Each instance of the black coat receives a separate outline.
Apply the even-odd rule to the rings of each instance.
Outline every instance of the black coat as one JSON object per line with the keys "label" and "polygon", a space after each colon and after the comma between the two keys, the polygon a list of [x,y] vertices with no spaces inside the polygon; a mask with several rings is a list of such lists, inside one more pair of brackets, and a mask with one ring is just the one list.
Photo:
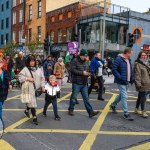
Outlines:
{"label": "black coat", "polygon": [[84,61],[81,60],[79,56],[78,57],[72,60],[71,65],[72,80],[72,84],[73,83],[81,85],[86,85],[88,82],[88,76],[84,76],[83,73],[83,71],[89,71],[88,63]]}
{"label": "black coat", "polygon": [[2,81],[1,77],[0,80],[0,102],[4,102],[7,98],[9,85],[10,77],[10,75],[8,71],[4,71],[4,80]]}
{"label": "black coat", "polygon": [[24,56],[22,59],[19,57],[17,57],[16,60],[16,69],[19,69],[21,71],[25,66],[26,60]]}

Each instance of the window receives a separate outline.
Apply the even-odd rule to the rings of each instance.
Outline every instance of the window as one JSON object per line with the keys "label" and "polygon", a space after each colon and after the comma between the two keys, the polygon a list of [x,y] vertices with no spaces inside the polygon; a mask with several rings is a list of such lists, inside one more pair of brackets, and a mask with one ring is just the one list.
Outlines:
{"label": "window", "polygon": [[16,0],[13,0],[13,7],[17,6],[16,5]]}
{"label": "window", "polygon": [[21,9],[19,13],[19,22],[22,22],[23,20],[23,10]]}
{"label": "window", "polygon": [[21,29],[19,32],[19,42],[20,44],[23,36],[23,31]]}
{"label": "window", "polygon": [[68,29],[67,27],[67,36],[66,41],[68,41],[66,42],[71,41],[72,28],[73,27],[69,27]]}
{"label": "window", "polygon": [[29,40],[28,38],[29,42],[31,42],[32,36],[32,29],[30,27],[29,32]]}
{"label": "window", "polygon": [[4,9],[4,4],[2,4],[1,6],[1,10],[3,13]]}
{"label": "window", "polygon": [[39,0],[38,3],[38,17],[41,17],[42,13],[42,4],[41,0]]}
{"label": "window", "polygon": [[58,43],[61,43],[62,41],[62,29],[59,29],[58,32]]}
{"label": "window", "polygon": [[68,18],[71,18],[72,16],[72,12],[68,12],[68,15],[67,13]]}
{"label": "window", "polygon": [[61,21],[63,18],[63,14],[61,14],[58,16],[58,20]]}
{"label": "window", "polygon": [[9,9],[9,1],[7,1],[6,4],[6,9]]}
{"label": "window", "polygon": [[1,35],[1,45],[5,44],[4,43],[4,37],[5,36]]}
{"label": "window", "polygon": [[9,26],[9,18],[6,18],[6,28],[10,27]]}
{"label": "window", "polygon": [[53,17],[55,16],[51,17],[51,22],[54,22],[55,21],[55,17]]}
{"label": "window", "polygon": [[13,25],[16,24],[16,12],[13,12]]}
{"label": "window", "polygon": [[29,5],[29,21],[33,20],[32,19],[32,5]]}
{"label": "window", "polygon": [[20,4],[23,3],[23,0],[20,0]]}
{"label": "window", "polygon": [[16,42],[16,34],[13,30],[13,36],[12,34],[13,38],[12,36],[13,42]]}
{"label": "window", "polygon": [[40,42],[41,40],[41,26],[38,26],[37,28],[38,38]]}
{"label": "window", "polygon": [[50,33],[51,39],[51,44],[55,43],[54,42],[54,31],[51,31],[51,35]]}
{"label": "window", "polygon": [[1,28],[3,31],[4,27],[4,20],[1,20]]}
{"label": "window", "polygon": [[6,43],[8,43],[9,34],[7,32],[6,35]]}

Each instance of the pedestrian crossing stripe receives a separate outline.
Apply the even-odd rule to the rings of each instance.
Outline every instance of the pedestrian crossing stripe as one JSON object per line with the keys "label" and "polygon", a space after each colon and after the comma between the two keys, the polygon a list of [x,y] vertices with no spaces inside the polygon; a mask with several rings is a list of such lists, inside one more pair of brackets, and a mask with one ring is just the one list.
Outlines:
{"label": "pedestrian crossing stripe", "polygon": [[1,139],[0,142],[0,149],[3,150],[14,150],[16,149],[9,144],[9,143],[4,140]]}
{"label": "pedestrian crossing stripe", "polygon": [[150,142],[136,146],[133,147],[126,150],[150,150]]}

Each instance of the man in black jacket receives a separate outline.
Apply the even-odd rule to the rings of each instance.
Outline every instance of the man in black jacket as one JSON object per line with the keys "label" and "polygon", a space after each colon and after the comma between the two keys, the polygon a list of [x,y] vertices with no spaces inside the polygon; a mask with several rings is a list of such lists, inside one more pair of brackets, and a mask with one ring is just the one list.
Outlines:
{"label": "man in black jacket", "polygon": [[84,104],[88,113],[90,118],[98,114],[100,112],[98,111],[93,111],[93,109],[90,103],[89,104],[88,87],[87,85],[88,81],[88,76],[90,76],[89,69],[87,62],[86,62],[88,54],[87,50],[83,49],[80,52],[80,56],[79,56],[72,61],[71,64],[72,81],[72,94],[70,98],[70,105],[68,109],[68,114],[72,116],[75,114],[73,112],[77,96],[79,93],[80,91],[83,98]]}

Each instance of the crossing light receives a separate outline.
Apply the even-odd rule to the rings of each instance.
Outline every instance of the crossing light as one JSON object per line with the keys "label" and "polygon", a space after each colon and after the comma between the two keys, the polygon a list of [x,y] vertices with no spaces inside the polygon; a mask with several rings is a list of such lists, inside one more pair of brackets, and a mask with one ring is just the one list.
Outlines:
{"label": "crossing light", "polygon": [[49,39],[47,37],[44,41],[44,50],[48,52],[49,50]]}
{"label": "crossing light", "polygon": [[134,42],[135,44],[134,35],[130,33],[128,33],[128,34],[128,42],[127,46],[129,47],[133,47]]}

